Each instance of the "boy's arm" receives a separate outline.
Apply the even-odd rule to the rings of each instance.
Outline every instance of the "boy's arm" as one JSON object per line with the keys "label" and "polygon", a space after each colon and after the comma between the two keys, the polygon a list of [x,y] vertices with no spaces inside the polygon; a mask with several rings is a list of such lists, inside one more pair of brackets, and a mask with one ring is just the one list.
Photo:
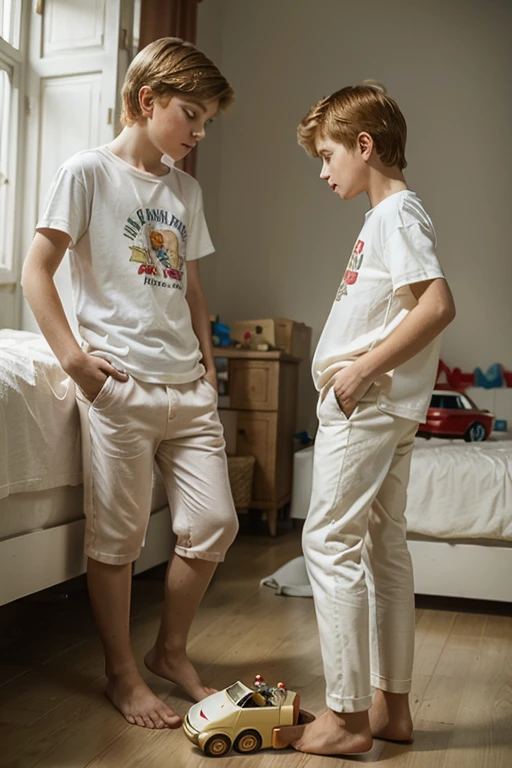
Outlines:
{"label": "boy's arm", "polygon": [[418,303],[391,334],[377,346],[359,358],[355,363],[336,374],[334,388],[337,400],[347,417],[351,415],[360,399],[379,376],[399,366],[417,354],[436,338],[455,317],[455,307],[452,295],[446,280],[439,278],[412,284],[410,287]]}
{"label": "boy's arm", "polygon": [[107,377],[112,376],[123,381],[128,377],[118,371],[106,361],[83,352],[77,342],[68,323],[54,280],[54,275],[65,254],[70,242],[69,235],[59,230],[45,229],[36,233],[23,267],[21,282],[25,296],[42,332],[65,372],[72,377],[91,401],[95,398]]}
{"label": "boy's arm", "polygon": [[206,298],[202,286],[200,278],[199,260],[193,260],[187,263],[187,290],[186,299],[190,309],[192,321],[193,329],[198,339],[203,357],[202,362],[206,369],[204,378],[217,390],[217,379],[213,351],[211,328]]}

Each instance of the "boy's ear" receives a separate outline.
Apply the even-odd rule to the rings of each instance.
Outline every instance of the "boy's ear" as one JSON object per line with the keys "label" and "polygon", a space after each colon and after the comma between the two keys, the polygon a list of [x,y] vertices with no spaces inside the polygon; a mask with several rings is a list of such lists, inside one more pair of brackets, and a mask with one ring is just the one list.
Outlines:
{"label": "boy's ear", "polygon": [[361,132],[358,136],[357,141],[357,146],[363,160],[369,160],[372,153],[374,147],[374,143],[373,139],[369,133],[365,132]]}
{"label": "boy's ear", "polygon": [[152,117],[153,112],[154,98],[153,92],[151,86],[142,86],[139,91],[138,97],[142,115],[144,117]]}

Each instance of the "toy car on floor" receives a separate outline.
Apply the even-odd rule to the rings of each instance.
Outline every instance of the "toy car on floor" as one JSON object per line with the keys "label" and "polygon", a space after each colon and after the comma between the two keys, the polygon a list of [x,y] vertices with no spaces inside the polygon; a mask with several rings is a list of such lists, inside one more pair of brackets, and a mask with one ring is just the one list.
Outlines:
{"label": "toy car on floor", "polygon": [[191,707],[183,722],[183,729],[189,740],[201,748],[206,756],[219,757],[226,755],[233,747],[237,752],[246,754],[270,747],[278,748],[277,733],[281,726],[302,724],[313,720],[314,716],[299,709],[300,695],[288,689],[281,682],[275,687],[268,687],[259,675],[255,679],[254,688],[250,688],[239,681],[225,689],[207,697]]}
{"label": "toy car on floor", "polygon": [[421,424],[418,429],[418,435],[428,438],[432,436],[452,438],[462,438],[468,442],[487,440],[492,431],[494,423],[494,416],[489,411],[479,409],[473,401],[465,393],[453,390],[435,390],[432,394],[430,405],[425,423]]}

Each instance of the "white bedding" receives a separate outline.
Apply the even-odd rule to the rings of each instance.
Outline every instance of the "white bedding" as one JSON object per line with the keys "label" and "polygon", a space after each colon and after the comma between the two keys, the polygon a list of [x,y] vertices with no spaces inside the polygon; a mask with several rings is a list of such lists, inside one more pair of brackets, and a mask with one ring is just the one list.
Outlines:
{"label": "white bedding", "polygon": [[416,438],[412,459],[406,514],[409,532],[440,539],[473,538],[512,541],[512,440],[492,440],[481,443],[466,443],[460,440],[425,439]]}
{"label": "white bedding", "polygon": [[[496,541],[512,541],[512,439],[492,440],[482,443],[466,443],[461,440],[449,440],[416,438],[412,457],[406,514],[409,533],[438,539],[482,539]],[[292,518],[306,518],[311,491],[313,446],[295,453],[291,514]]]}
{"label": "white bedding", "polygon": [[[82,503],[82,464],[79,415],[76,405],[74,383],[64,372],[44,338],[38,334],[4,328],[0,333],[0,540],[31,531],[49,528],[79,519],[83,516]],[[155,464],[151,511],[159,509],[168,503],[161,478]]]}
{"label": "white bedding", "polygon": [[78,413],[75,401],[74,382],[65,374],[44,338],[36,333],[4,329],[0,333],[0,499],[15,493],[44,490],[52,487],[75,486],[82,482],[81,450]]}
{"label": "white bedding", "polygon": [[[3,540],[39,530],[45,530],[84,518],[83,507],[83,488],[81,484],[77,486],[62,486],[39,491],[23,492],[12,494],[0,500],[0,544]],[[166,493],[159,474],[155,474],[154,479],[151,508],[151,513],[168,505]]]}

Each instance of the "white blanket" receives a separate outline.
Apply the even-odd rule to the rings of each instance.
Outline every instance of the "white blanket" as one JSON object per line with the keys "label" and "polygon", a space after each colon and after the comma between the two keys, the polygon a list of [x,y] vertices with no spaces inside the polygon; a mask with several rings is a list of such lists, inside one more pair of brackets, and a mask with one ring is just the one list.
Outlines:
{"label": "white blanket", "polygon": [[480,443],[466,443],[461,440],[423,439],[417,437],[412,457],[406,514],[409,532],[441,539],[466,538],[481,538],[508,541],[512,541],[512,440],[492,440]]}
{"label": "white blanket", "polygon": [[[504,439],[494,439],[481,443],[466,443],[462,440],[430,439],[416,438],[412,458],[406,515],[408,533],[440,539],[483,539],[512,542],[512,438]],[[313,447],[298,451],[294,456],[294,471],[291,513],[291,518],[305,518],[308,510],[312,481]]]}
{"label": "white blanket", "polygon": [[81,450],[78,413],[75,400],[74,382],[65,374],[44,338],[37,334],[3,328],[0,332],[0,499],[17,492],[41,490],[64,485],[77,485],[82,482]]}

